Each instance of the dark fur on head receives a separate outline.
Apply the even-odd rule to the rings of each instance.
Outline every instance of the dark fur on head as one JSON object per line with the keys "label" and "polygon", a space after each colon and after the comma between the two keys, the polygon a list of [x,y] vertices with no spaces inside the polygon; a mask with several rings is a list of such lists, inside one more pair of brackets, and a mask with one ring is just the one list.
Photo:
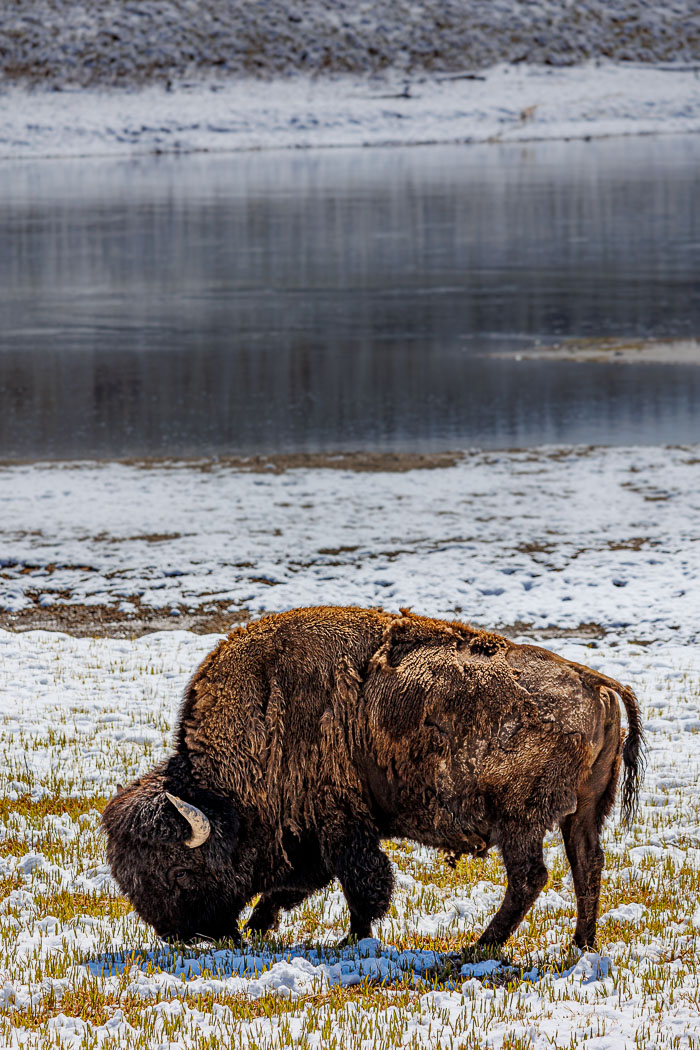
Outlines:
{"label": "dark fur on head", "polygon": [[[235,918],[242,904],[237,895],[238,882],[233,864],[239,827],[238,816],[230,800],[197,786],[181,756],[174,757],[119,792],[108,804],[101,820],[108,836],[107,857],[117,883],[144,920],[153,925],[161,937],[176,936],[187,939],[196,935],[236,937],[238,933]],[[201,809],[210,821],[211,833],[204,845],[192,849],[185,844],[191,833],[191,827],[166,796],[166,790]]]}

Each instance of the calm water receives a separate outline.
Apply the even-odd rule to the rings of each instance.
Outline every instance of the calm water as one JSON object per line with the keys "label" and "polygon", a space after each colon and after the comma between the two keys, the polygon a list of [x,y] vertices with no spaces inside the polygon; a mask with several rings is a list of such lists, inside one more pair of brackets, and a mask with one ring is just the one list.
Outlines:
{"label": "calm water", "polygon": [[686,137],[500,147],[442,147],[149,159],[127,162],[92,160],[6,164],[0,167],[0,457],[56,457],[378,448],[434,450],[453,447],[530,445],[545,442],[683,442],[700,440],[700,368],[525,363],[488,356],[542,337],[700,334],[700,138]]}

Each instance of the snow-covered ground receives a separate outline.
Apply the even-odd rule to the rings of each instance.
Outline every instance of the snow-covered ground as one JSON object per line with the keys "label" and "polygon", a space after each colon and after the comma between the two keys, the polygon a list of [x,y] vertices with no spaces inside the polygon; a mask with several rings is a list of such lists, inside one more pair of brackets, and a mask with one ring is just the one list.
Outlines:
{"label": "snow-covered ground", "polygon": [[138,608],[161,610],[175,618],[216,604],[230,612],[232,622],[241,615],[314,604],[407,605],[430,615],[458,616],[486,626],[522,624],[576,632],[581,624],[598,625],[608,642],[625,640],[697,642],[700,622],[700,447],[558,448],[468,453],[453,467],[392,473],[326,469],[248,472],[215,462],[154,464],[51,463],[0,466],[0,609],[19,614],[38,609],[109,606],[137,618]]}
{"label": "snow-covered ground", "polygon": [[399,842],[388,846],[398,876],[394,907],[371,940],[338,953],[332,946],[344,932],[347,915],[336,885],[284,917],[277,942],[234,950],[226,944],[166,951],[118,895],[105,866],[98,811],[118,783],[151,766],[166,750],[183,684],[217,638],[172,629],[132,639],[76,638],[56,632],[0,632],[0,1038],[7,1046],[194,1047],[500,1047],[694,1048],[700,1039],[700,734],[700,657],[696,641],[699,607],[697,522],[700,511],[700,450],[647,448],[474,453],[452,468],[397,473],[303,470],[266,474],[180,465],[154,468],[108,464],[5,467],[0,474],[2,603],[24,603],[37,586],[48,601],[128,602],[134,594],[177,608],[222,593],[254,612],[312,601],[411,604],[419,611],[454,613],[487,624],[520,620],[564,629],[592,619],[608,632],[593,649],[575,633],[550,644],[564,655],[593,665],[633,685],[643,706],[650,755],[639,820],[628,834],[613,819],[605,830],[606,866],[598,952],[568,952],[576,910],[569,871],[557,835],[546,846],[551,882],[508,946],[515,969],[493,960],[462,964],[448,954],[477,935],[499,902],[505,880],[497,858],[462,859],[453,872],[438,853]]}
{"label": "snow-covered ground", "polygon": [[446,74],[405,75],[394,68],[381,78],[341,75],[312,78],[302,75],[266,80],[253,79],[177,81],[169,90],[161,84],[126,90],[68,87],[60,91],[27,88],[8,82],[0,86],[0,158],[126,155],[149,152],[180,152],[462,142],[506,142],[637,134],[698,132],[700,128],[700,77],[690,68],[590,62],[574,67],[500,65],[481,70],[477,80]]}

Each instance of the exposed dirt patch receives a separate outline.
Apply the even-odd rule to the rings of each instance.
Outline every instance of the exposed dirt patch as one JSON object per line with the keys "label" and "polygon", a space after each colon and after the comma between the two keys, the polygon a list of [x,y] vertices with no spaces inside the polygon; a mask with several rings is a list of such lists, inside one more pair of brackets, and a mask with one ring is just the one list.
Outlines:
{"label": "exposed dirt patch", "polygon": [[141,606],[133,613],[122,612],[116,605],[87,606],[75,604],[39,606],[15,612],[0,610],[0,629],[22,631],[36,630],[59,631],[78,637],[134,638],[150,632],[165,630],[187,630],[198,634],[225,633],[237,624],[249,620],[251,615],[244,609],[230,611],[230,601],[211,602],[193,612],[181,607],[175,615],[168,610],[154,610]]}
{"label": "exposed dirt patch", "polygon": [[520,553],[527,554],[552,554],[556,549],[555,543],[547,543],[536,541],[518,544],[514,549]]}
{"label": "exposed dirt patch", "polygon": [[574,627],[562,627],[551,625],[541,628],[535,628],[531,622],[516,621],[508,625],[498,625],[497,631],[508,637],[527,635],[540,640],[560,638],[584,638],[596,640],[604,638],[607,632],[606,628],[597,623],[589,622],[580,624]]}
{"label": "exposed dirt patch", "polygon": [[138,534],[127,536],[113,536],[107,533],[103,532],[88,538],[98,542],[113,544],[136,541],[148,543],[161,543],[179,539],[183,536],[180,532],[170,533],[160,533]]}
{"label": "exposed dirt patch", "polygon": [[[141,469],[199,470],[205,473],[226,469],[250,473],[280,474],[292,469],[332,469],[362,473],[367,472],[405,472],[418,469],[442,469],[455,466],[465,458],[465,452],[451,451],[430,453],[357,451],[359,452],[304,452],[272,455],[238,456],[219,456],[191,459],[171,459],[154,457],[108,460]],[[162,534],[128,537],[149,542],[159,542],[169,539],[178,538],[178,534]],[[36,461],[32,460],[0,460],[0,467],[12,467]],[[65,468],[66,460],[56,461],[56,467]],[[92,460],[84,464],[90,466],[103,461]],[[53,464],[49,459],[45,465],[49,467]],[[109,538],[111,542],[120,542]]]}
{"label": "exposed dirt patch", "polygon": [[223,469],[254,473],[272,473],[277,474],[296,469],[332,469],[356,472],[404,472],[417,469],[437,469],[453,467],[464,458],[464,453],[459,452],[419,453],[358,451],[360,452],[298,453],[280,454],[268,456],[259,455],[248,457],[224,456],[198,461],[183,461],[171,462],[153,459],[124,461],[141,468],[162,467],[197,467],[204,472]]}
{"label": "exposed dirt patch", "polygon": [[645,486],[629,482],[622,482],[621,487],[641,496],[647,502],[664,502],[674,497],[674,493],[649,486]]}
{"label": "exposed dirt patch", "polygon": [[658,546],[659,541],[650,539],[649,537],[633,537],[626,540],[614,541],[608,541],[606,545],[607,549],[612,550],[629,550],[638,551],[651,546]]}
{"label": "exposed dirt patch", "polygon": [[[135,638],[154,631],[171,630],[187,630],[197,634],[226,633],[234,626],[253,619],[247,609],[231,610],[229,601],[210,601],[193,611],[180,607],[175,615],[169,610],[155,610],[138,605],[137,598],[130,601],[138,606],[134,613],[121,611],[116,605],[102,605],[58,604],[42,607],[38,603],[32,608],[13,613],[0,609],[0,629],[22,631],[36,630],[59,631],[78,637]],[[573,627],[549,626],[537,629],[531,622],[518,621],[508,624],[476,624],[460,609],[454,612],[462,621],[487,630],[495,630],[507,637],[530,636],[534,641],[561,638],[582,638],[596,640],[606,637],[606,628],[597,623],[589,622]],[[637,644],[649,644],[637,639]]]}
{"label": "exposed dirt patch", "polygon": [[318,554],[332,556],[344,553],[353,553],[359,549],[357,545],[351,545],[349,546],[343,546],[332,548],[319,548]]}

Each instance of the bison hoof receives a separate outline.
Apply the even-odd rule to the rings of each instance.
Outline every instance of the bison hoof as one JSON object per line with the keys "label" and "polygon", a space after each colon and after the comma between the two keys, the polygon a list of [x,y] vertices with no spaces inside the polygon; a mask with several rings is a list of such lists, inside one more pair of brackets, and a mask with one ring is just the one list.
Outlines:
{"label": "bison hoof", "polygon": [[338,949],[342,949],[356,945],[361,940],[372,937],[371,927],[368,927],[364,930],[352,931],[338,942],[337,947]]}

